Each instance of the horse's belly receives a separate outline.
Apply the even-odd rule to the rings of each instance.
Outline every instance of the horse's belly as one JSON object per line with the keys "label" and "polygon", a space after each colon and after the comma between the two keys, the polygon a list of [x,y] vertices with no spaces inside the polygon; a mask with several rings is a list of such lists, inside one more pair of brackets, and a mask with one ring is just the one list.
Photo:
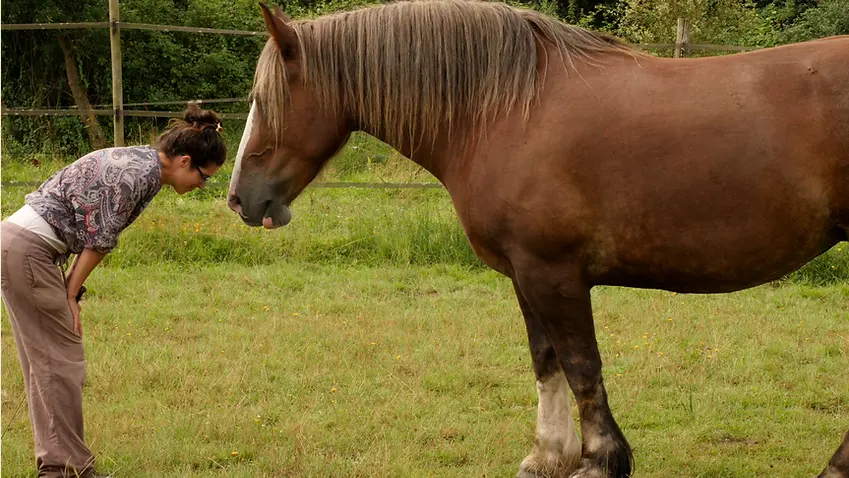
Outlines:
{"label": "horse's belly", "polygon": [[678,244],[658,245],[650,249],[640,248],[598,261],[588,266],[595,284],[661,289],[679,292],[700,293],[719,293],[740,290],[778,279],[795,270],[830,248],[842,238],[836,233],[813,234],[794,245],[783,239],[774,242],[768,237],[751,238],[745,245],[730,243],[724,247],[715,242],[699,247],[689,247]]}

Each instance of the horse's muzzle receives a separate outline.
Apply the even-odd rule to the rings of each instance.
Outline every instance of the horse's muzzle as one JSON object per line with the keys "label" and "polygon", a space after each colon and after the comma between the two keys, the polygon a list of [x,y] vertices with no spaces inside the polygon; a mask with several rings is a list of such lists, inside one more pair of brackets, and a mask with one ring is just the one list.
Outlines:
{"label": "horse's muzzle", "polygon": [[269,200],[264,203],[260,209],[263,213],[262,216],[255,219],[246,214],[243,209],[241,200],[236,194],[230,194],[227,201],[229,208],[238,214],[245,224],[255,227],[263,226],[268,229],[276,228],[287,225],[291,220],[291,212],[287,204],[277,202]]}
{"label": "horse's muzzle", "polygon": [[243,216],[242,212],[241,201],[235,194],[230,194],[227,201],[229,208],[241,216]]}

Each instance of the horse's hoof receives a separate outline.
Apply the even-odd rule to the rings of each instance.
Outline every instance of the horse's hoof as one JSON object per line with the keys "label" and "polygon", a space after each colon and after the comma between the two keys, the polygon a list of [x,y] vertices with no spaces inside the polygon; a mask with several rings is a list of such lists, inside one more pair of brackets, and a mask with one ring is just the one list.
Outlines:
{"label": "horse's hoof", "polygon": [[583,466],[572,473],[568,478],[608,478],[608,476],[596,467]]}
{"label": "horse's hoof", "polygon": [[574,476],[572,473],[576,466],[567,466],[559,465],[547,468],[535,467],[528,467],[524,462],[520,467],[516,476],[516,478],[569,478]]}
{"label": "horse's hoof", "polygon": [[828,466],[824,471],[815,478],[849,478],[849,470],[842,471],[833,466]]}
{"label": "horse's hoof", "polygon": [[600,467],[596,460],[582,458],[580,467],[571,474],[570,473],[569,478],[627,478],[631,474],[622,474],[612,470],[608,471],[605,467]]}
{"label": "horse's hoof", "polygon": [[541,465],[533,460],[526,459],[520,466],[516,478],[567,478],[571,476],[571,473],[575,466],[564,465],[561,463],[547,467]]}
{"label": "horse's hoof", "polygon": [[540,474],[526,470],[520,468],[515,478],[562,478],[560,477],[566,478],[570,475],[566,474]]}

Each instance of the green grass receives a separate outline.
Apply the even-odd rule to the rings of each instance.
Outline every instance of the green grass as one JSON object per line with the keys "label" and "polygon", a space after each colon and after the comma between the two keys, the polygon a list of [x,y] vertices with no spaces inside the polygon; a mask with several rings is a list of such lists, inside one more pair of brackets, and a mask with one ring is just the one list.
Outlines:
{"label": "green grass", "polygon": [[[99,466],[125,476],[509,476],[531,446],[535,416],[535,390],[521,317],[507,281],[491,272],[452,266],[351,267],[281,262],[272,266],[212,265],[197,268],[174,264],[102,268],[90,279],[84,314],[88,377],[85,395],[87,438],[99,456]],[[846,426],[849,400],[845,374],[849,364],[849,285],[822,288],[788,285],[719,296],[675,295],[665,292],[602,288],[594,293],[598,331],[612,409],[636,451],[638,477],[810,476],[825,464]],[[3,321],[3,476],[30,476],[33,465],[23,386],[7,321]]]}
{"label": "green grass", "polygon": [[[119,476],[380,476],[511,476],[531,447],[536,416],[536,394],[523,323],[509,281],[484,267],[470,252],[444,190],[352,190],[308,189],[293,207],[294,223],[275,232],[246,228],[225,208],[221,187],[180,197],[165,190],[123,236],[119,247],[90,278],[83,308],[88,375],[85,397],[87,441],[98,454],[98,466]],[[824,466],[849,423],[849,254],[845,242],[786,280],[735,294],[711,296],[613,288],[594,289],[596,323],[612,410],[635,450],[638,477],[713,477],[812,476]],[[2,476],[34,476],[31,437],[20,369],[8,320],[2,320]],[[430,180],[419,170],[363,142],[376,160],[357,163],[364,153],[354,152],[325,174],[325,180]],[[42,180],[62,163],[46,163],[39,168],[4,163],[3,180]],[[18,209],[28,188],[2,189],[2,216]]]}

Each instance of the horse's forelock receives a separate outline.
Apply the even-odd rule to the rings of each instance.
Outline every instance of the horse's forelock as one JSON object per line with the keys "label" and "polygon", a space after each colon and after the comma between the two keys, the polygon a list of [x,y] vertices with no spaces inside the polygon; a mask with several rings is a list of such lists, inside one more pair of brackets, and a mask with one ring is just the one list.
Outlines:
{"label": "horse's forelock", "polygon": [[251,98],[259,117],[267,128],[278,138],[280,133],[285,127],[285,118],[284,114],[290,94],[286,69],[278,47],[273,39],[268,39],[258,61],[255,73],[253,89],[251,93]]}

